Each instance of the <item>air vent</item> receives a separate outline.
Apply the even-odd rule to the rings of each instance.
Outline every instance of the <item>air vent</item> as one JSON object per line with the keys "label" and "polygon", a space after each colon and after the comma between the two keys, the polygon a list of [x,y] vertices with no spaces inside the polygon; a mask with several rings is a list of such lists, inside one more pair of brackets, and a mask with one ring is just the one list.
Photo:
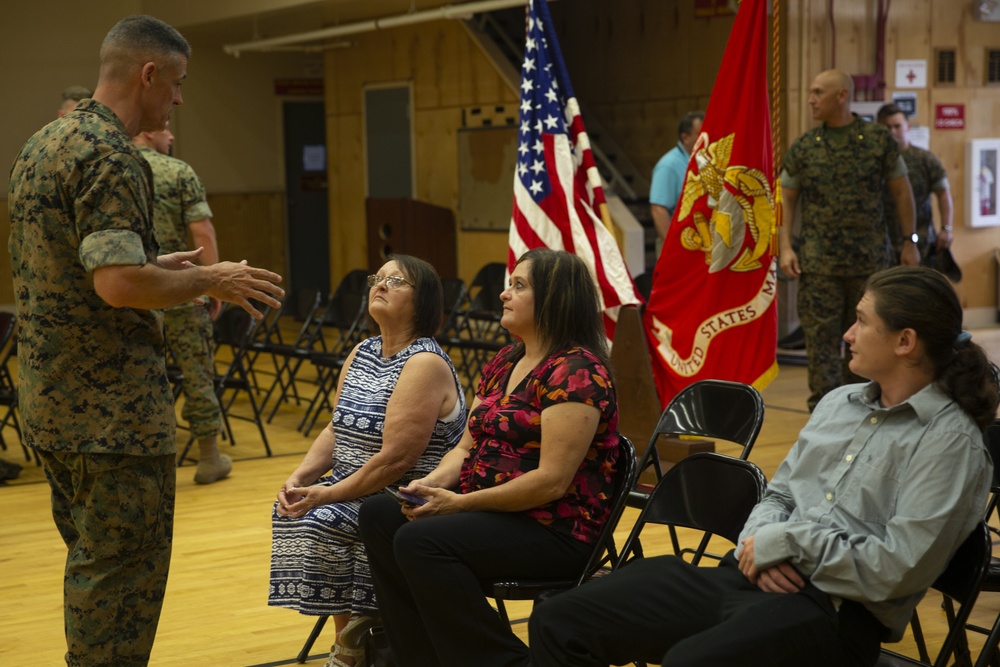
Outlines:
{"label": "air vent", "polygon": [[986,83],[991,84],[995,84],[1000,83],[1000,49],[988,49],[986,53]]}
{"label": "air vent", "polygon": [[937,51],[937,84],[950,84],[955,83],[956,63],[956,52],[952,49],[943,49]]}

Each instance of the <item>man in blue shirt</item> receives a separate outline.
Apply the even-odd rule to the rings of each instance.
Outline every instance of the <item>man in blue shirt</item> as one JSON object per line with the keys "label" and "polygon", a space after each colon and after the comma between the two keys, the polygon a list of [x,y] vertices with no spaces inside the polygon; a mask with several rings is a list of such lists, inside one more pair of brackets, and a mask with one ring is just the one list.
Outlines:
{"label": "man in blue shirt", "polygon": [[678,127],[678,141],[676,146],[659,159],[653,171],[649,198],[651,212],[657,233],[661,241],[665,238],[672,216],[680,196],[691,151],[701,130],[704,114],[698,110],[686,114],[681,118]]}

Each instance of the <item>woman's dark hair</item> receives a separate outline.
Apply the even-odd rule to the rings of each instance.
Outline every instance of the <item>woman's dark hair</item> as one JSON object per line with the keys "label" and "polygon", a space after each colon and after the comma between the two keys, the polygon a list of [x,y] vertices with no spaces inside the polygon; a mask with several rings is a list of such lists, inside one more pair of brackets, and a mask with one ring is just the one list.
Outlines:
{"label": "woman's dark hair", "polygon": [[926,267],[898,266],[874,274],[868,279],[865,289],[873,298],[875,311],[891,330],[913,329],[924,345],[925,352],[934,367],[934,381],[983,428],[994,421],[1000,396],[994,366],[990,363],[981,347],[971,342],[962,329],[962,308],[952,287],[942,274]]}
{"label": "woman's dark hair", "polygon": [[443,288],[440,278],[432,265],[425,261],[414,256],[399,254],[393,254],[388,257],[387,261],[395,261],[406,279],[413,284],[414,296],[414,333],[419,337],[433,337],[441,326],[444,318],[443,299]]}
{"label": "woman's dark hair", "polygon": [[519,258],[515,266],[530,261],[529,277],[534,295],[534,316],[536,331],[547,348],[547,353],[575,346],[587,348],[609,367],[606,332],[604,328],[597,287],[589,269],[581,258],[566,252],[539,248],[528,251]]}

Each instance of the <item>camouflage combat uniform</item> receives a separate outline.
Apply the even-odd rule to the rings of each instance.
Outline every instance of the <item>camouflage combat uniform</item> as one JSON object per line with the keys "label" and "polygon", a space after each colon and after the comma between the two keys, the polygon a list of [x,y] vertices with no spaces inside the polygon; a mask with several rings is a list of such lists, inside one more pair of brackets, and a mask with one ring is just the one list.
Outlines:
{"label": "camouflage combat uniform", "polygon": [[[185,398],[182,414],[183,419],[188,422],[192,436],[198,437],[215,436],[220,430],[221,411],[214,387],[214,349],[212,321],[206,307],[188,303],[165,310],[163,314],[166,339],[174,360],[183,374],[182,390]],[[160,153],[150,147],[139,147],[140,152],[152,168],[154,193],[153,222],[161,255],[190,249],[187,224],[213,217],[206,200],[204,187],[192,168],[183,161]]]}
{"label": "camouflage combat uniform", "polygon": [[[932,193],[939,193],[949,189],[946,173],[939,159],[930,152],[911,144],[901,153],[907,168],[908,176],[914,197],[916,224],[915,230],[919,236],[917,247],[922,259],[926,257],[928,245],[935,244],[937,235],[933,222],[931,198]],[[886,222],[894,253],[893,257],[897,264],[903,244],[903,236],[895,208],[895,202],[887,188],[883,201]]]}
{"label": "camouflage combat uniform", "polygon": [[801,210],[801,232],[797,254],[801,273],[797,306],[806,341],[810,395],[807,403],[812,410],[823,395],[844,383],[860,381],[848,368],[849,354],[843,359],[840,347],[842,336],[855,320],[855,310],[868,275],[888,266],[888,241],[882,210],[882,193],[888,181],[906,173],[896,141],[885,128],[855,117],[854,122],[843,128],[830,128],[824,124],[804,134],[789,149],[783,161],[782,187],[798,191]]}
{"label": "camouflage combat uniform", "polygon": [[69,665],[146,665],[162,605],[170,559],[175,489],[175,422],[171,392],[166,378],[161,316],[155,311],[111,307],[94,291],[93,270],[113,265],[142,265],[158,256],[151,218],[151,175],[119,119],[101,103],[87,99],[74,111],[38,131],[22,148],[11,170],[9,198],[11,228],[10,243],[18,324],[19,398],[25,443],[38,451],[51,487],[54,520],[68,548],[64,590],[64,611]]}

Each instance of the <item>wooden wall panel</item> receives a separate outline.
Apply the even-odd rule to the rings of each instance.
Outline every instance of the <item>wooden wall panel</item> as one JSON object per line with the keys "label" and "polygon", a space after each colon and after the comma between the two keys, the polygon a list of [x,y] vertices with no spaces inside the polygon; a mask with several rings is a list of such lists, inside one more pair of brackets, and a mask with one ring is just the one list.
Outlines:
{"label": "wooden wall panel", "polygon": [[[413,134],[417,200],[458,210],[457,132],[463,122],[463,111],[472,106],[517,105],[517,99],[458,23],[443,21],[359,35],[354,48],[326,53],[328,151],[330,188],[331,244],[331,273],[338,276],[348,269],[366,265],[368,244],[363,231],[365,195],[361,99],[364,86],[409,81],[413,87]],[[469,281],[484,262],[505,259],[506,235],[491,233],[464,245],[459,237],[459,273]]]}
{"label": "wooden wall panel", "polygon": [[434,202],[458,211],[458,155],[456,134],[462,123],[462,108],[443,108],[434,110],[418,110],[415,117],[416,133],[414,142],[416,163],[424,166],[418,171],[415,199],[427,202]]}
{"label": "wooden wall panel", "polygon": [[[348,270],[367,267],[367,243],[365,233],[365,203],[366,191],[362,135],[362,121],[359,112],[327,117],[328,172],[329,193],[331,280],[335,285]],[[360,89],[356,96],[360,98]]]}
{"label": "wooden wall panel", "polygon": [[627,0],[611,3],[594,0],[579,0],[573,3],[553,3],[550,8],[575,91],[586,113],[593,113],[641,171],[650,173],[656,161],[677,143],[676,128],[681,115],[689,111],[706,108],[733,21],[732,17],[705,19],[695,18],[693,4],[676,0],[649,2]]}
{"label": "wooden wall panel", "polygon": [[282,275],[287,276],[285,220],[285,198],[282,192],[263,193],[213,194],[208,195],[208,203],[212,209],[221,260],[238,261],[245,260],[251,265],[266,268]]}

